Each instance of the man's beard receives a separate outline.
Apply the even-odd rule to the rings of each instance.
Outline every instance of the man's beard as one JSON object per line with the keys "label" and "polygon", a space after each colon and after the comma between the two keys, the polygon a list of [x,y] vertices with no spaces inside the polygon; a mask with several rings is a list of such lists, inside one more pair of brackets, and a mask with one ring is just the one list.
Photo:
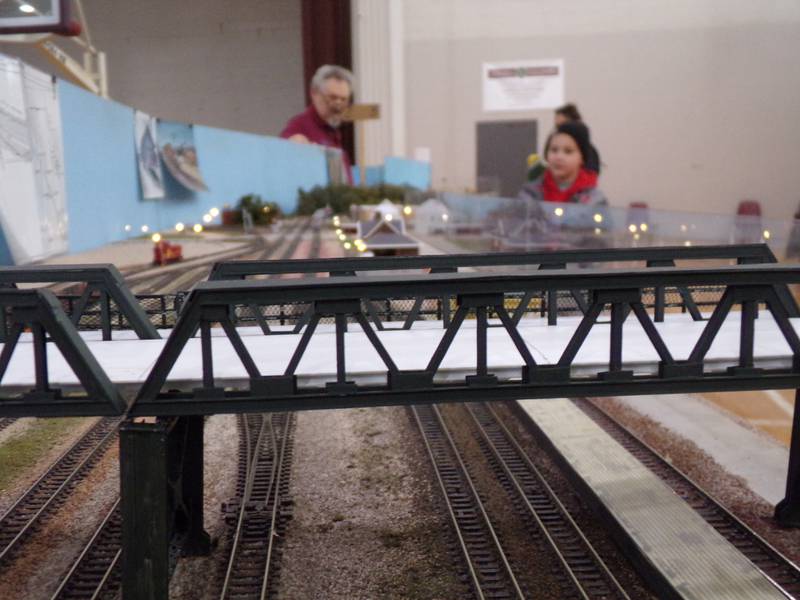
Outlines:
{"label": "man's beard", "polygon": [[333,128],[337,128],[341,126],[343,120],[341,116],[332,116],[328,118],[326,122]]}

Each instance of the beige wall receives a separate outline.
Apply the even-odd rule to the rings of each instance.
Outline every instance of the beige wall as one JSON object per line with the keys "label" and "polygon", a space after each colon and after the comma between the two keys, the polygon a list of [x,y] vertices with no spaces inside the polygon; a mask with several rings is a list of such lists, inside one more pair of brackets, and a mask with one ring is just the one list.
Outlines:
{"label": "beige wall", "polygon": [[[301,39],[301,5],[299,0],[126,0],[83,0],[93,44],[107,53],[109,69],[109,93],[113,99],[164,118],[267,134],[277,134],[288,118],[305,107]],[[0,43],[0,52],[19,56],[38,67],[54,71],[36,52],[18,45]],[[80,60],[80,52],[72,52],[76,47],[71,41],[59,40],[58,44]]]}
{"label": "beige wall", "polygon": [[477,121],[537,118],[543,133],[552,127],[552,111],[483,113],[481,103],[481,64],[485,61],[550,58],[565,58],[566,99],[577,103],[590,126],[604,163],[601,184],[614,205],[624,206],[633,200],[646,200],[654,208],[730,213],[741,198],[759,198],[768,217],[790,217],[800,200],[800,1],[784,0],[753,2],[742,0],[535,0],[405,0],[406,147],[429,146],[433,149],[434,185],[453,190],[473,188],[476,164],[475,134]]}

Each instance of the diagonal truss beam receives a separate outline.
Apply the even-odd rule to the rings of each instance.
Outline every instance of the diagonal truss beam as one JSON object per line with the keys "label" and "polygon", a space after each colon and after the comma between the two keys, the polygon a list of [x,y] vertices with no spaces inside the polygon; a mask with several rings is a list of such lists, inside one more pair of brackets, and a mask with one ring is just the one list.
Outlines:
{"label": "diagonal truss beam", "polygon": [[93,293],[98,292],[100,296],[101,316],[104,341],[111,339],[111,327],[109,309],[109,302],[113,301],[127,320],[140,339],[160,339],[159,334],[134,296],[127,287],[119,270],[112,264],[99,264],[95,265],[43,265],[34,267],[22,266],[0,267],[0,286],[23,283],[83,282],[87,285],[71,317],[77,325]]}
{"label": "diagonal truss beam", "polygon": [[[13,354],[20,346],[21,334],[26,327],[32,331],[33,358],[35,378],[35,389],[21,394],[0,396],[0,416],[55,416],[120,415],[127,409],[127,405],[82,339],[56,297],[48,290],[1,290],[0,295],[0,308],[8,313],[12,328],[0,354],[0,384],[6,374]],[[48,339],[56,346],[78,379],[84,390],[82,394],[62,395],[60,390],[51,388],[49,381],[48,358]]]}
{"label": "diagonal truss beam", "polygon": [[[322,317],[333,316],[336,324],[336,368],[327,390],[328,395],[359,397],[363,391],[349,379],[345,361],[346,325],[349,318],[358,323],[386,367],[386,383],[382,394],[400,393],[411,389],[436,395],[443,389],[434,382],[441,366],[468,314],[476,316],[475,375],[467,375],[464,386],[485,386],[487,398],[492,387],[502,388],[488,362],[487,331],[489,315],[497,315],[521,356],[522,381],[529,384],[559,381],[566,387],[584,383],[593,376],[571,374],[576,356],[607,305],[611,310],[608,370],[597,370],[594,379],[634,379],[633,371],[625,370],[623,362],[623,322],[632,311],[661,360],[656,380],[671,390],[676,379],[691,377],[704,378],[703,363],[717,333],[734,305],[742,304],[739,369],[753,367],[753,321],[758,304],[766,304],[796,357],[800,355],[800,341],[794,333],[786,306],[775,289],[800,280],[800,267],[777,265],[743,265],[709,269],[678,269],[672,266],[647,269],[570,271],[544,270],[525,275],[503,274],[432,274],[421,276],[402,275],[389,282],[384,278],[344,278],[223,282],[208,282],[195,287],[176,327],[137,398],[137,404],[154,406],[169,401],[170,396],[161,392],[169,372],[192,333],[215,322],[221,323],[251,378],[250,395],[263,399],[317,394],[316,388],[297,389],[296,370]],[[424,294],[430,297],[455,297],[456,311],[422,371],[402,371],[379,337],[364,311],[364,300],[381,301]],[[556,365],[537,365],[520,332],[521,321],[516,324],[504,306],[508,295],[545,294],[554,289],[589,290],[591,301]],[[287,302],[304,302],[309,305],[309,321],[282,376],[263,377],[227,317],[232,305],[262,306]],[[725,293],[702,331],[687,361],[677,361],[642,302],[642,289],[652,289],[654,284],[672,288],[707,286],[725,287]],[[204,361],[204,388],[213,388],[213,372],[211,368],[210,333]]]}

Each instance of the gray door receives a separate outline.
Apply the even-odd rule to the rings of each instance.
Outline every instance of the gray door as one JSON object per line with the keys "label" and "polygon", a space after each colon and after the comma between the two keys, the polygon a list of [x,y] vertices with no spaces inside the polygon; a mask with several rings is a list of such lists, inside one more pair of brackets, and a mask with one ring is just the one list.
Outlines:
{"label": "gray door", "polygon": [[515,197],[526,179],[526,160],[529,154],[537,151],[537,123],[534,119],[525,121],[507,121],[481,122],[477,123],[477,171],[476,186],[479,193],[497,194],[506,197]]}

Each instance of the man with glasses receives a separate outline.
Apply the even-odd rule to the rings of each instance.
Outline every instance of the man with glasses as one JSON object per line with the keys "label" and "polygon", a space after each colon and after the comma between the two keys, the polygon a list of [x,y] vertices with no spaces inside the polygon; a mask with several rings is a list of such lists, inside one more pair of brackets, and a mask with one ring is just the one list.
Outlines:
{"label": "man with glasses", "polygon": [[310,86],[311,105],[303,112],[290,119],[280,134],[280,137],[302,143],[313,143],[328,147],[337,148],[342,151],[342,159],[348,181],[352,184],[351,162],[342,144],[342,134],[340,129],[346,109],[350,106],[353,90],[353,75],[348,69],[334,65],[323,65],[314,73]]}

